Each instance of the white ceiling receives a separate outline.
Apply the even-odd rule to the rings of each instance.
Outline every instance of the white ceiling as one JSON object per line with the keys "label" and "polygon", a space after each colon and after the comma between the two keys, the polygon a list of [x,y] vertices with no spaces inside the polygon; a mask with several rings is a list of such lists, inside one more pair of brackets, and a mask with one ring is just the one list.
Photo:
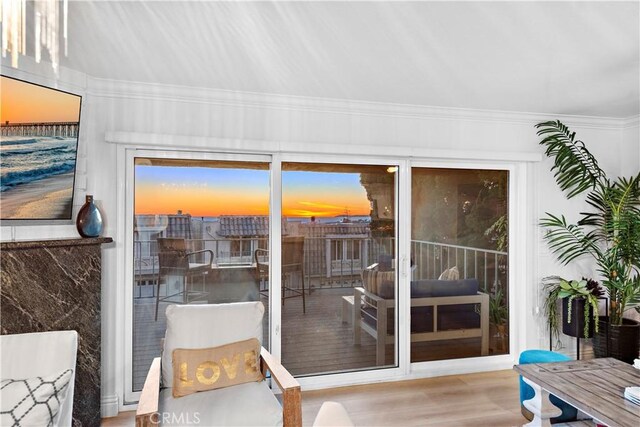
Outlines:
{"label": "white ceiling", "polygon": [[69,8],[69,54],[60,64],[96,77],[232,90],[419,105],[612,117],[628,117],[640,114],[640,2],[323,2],[155,2],[71,1]]}

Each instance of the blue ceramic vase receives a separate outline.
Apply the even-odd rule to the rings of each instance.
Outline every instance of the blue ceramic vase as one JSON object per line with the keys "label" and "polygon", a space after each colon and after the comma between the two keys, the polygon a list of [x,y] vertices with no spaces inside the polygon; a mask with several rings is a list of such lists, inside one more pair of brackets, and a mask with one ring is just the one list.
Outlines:
{"label": "blue ceramic vase", "polygon": [[103,222],[101,212],[94,203],[92,195],[86,195],[86,203],[81,208],[78,214],[76,222],[77,230],[82,237],[99,237],[103,228]]}

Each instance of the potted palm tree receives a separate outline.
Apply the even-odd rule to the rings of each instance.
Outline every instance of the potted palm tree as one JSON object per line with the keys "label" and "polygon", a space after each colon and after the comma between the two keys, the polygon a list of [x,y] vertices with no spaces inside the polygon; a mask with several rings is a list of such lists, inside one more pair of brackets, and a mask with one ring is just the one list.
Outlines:
{"label": "potted palm tree", "polygon": [[564,217],[548,213],[539,223],[548,230],[544,237],[552,251],[561,263],[568,264],[582,256],[589,256],[593,258],[609,301],[608,316],[600,316],[598,332],[594,336],[594,351],[597,357],[610,356],[632,363],[639,353],[640,325],[636,322],[623,318],[624,311],[640,306],[640,173],[629,178],[621,177],[611,181],[599,166],[594,156],[588,151],[583,142],[575,139],[575,134],[559,121],[549,121],[536,124],[537,134],[543,138],[540,142],[546,149],[545,154],[554,160],[552,170],[557,183],[562,190],[567,192],[567,199],[587,192],[586,200],[592,212],[582,213],[578,223],[570,224]]}

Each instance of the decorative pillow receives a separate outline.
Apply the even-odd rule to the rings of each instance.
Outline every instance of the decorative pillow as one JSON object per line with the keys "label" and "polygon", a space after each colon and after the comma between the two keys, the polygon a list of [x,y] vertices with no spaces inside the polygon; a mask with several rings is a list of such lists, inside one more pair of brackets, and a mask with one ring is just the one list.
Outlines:
{"label": "decorative pillow", "polygon": [[52,426],[66,395],[66,391],[73,372],[70,368],[60,373],[44,377],[38,377],[27,379],[4,379],[0,381],[0,425],[16,427],[23,426]]}
{"label": "decorative pillow", "polygon": [[439,276],[438,280],[459,280],[459,272],[456,265],[446,270]]}
{"label": "decorative pillow", "polygon": [[173,376],[172,396],[177,398],[197,392],[211,390],[256,381],[262,381],[264,378],[259,366],[260,342],[255,338],[210,348],[196,349],[175,349],[172,354]]}
{"label": "decorative pillow", "polygon": [[394,270],[388,271],[379,271],[376,263],[362,271],[362,280],[364,288],[368,291],[383,298],[393,298],[394,294],[394,287],[396,274]]}

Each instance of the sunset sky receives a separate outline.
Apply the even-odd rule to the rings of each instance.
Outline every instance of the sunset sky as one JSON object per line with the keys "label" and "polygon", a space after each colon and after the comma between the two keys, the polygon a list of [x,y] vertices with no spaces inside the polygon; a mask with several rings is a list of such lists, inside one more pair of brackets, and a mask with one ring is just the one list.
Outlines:
{"label": "sunset sky", "polygon": [[[247,215],[267,215],[269,202],[269,171],[261,170],[190,167],[148,166],[136,165],[135,170],[136,181],[135,188],[135,214],[171,214],[181,210],[194,216]],[[282,173],[283,196],[283,215],[290,217],[331,217],[344,214],[348,208],[350,215],[370,215],[370,206],[364,188],[359,184],[359,173],[339,173],[286,171]]]}
{"label": "sunset sky", "polygon": [[80,97],[2,76],[0,83],[0,122],[19,123],[50,122],[78,122],[80,111]]}

